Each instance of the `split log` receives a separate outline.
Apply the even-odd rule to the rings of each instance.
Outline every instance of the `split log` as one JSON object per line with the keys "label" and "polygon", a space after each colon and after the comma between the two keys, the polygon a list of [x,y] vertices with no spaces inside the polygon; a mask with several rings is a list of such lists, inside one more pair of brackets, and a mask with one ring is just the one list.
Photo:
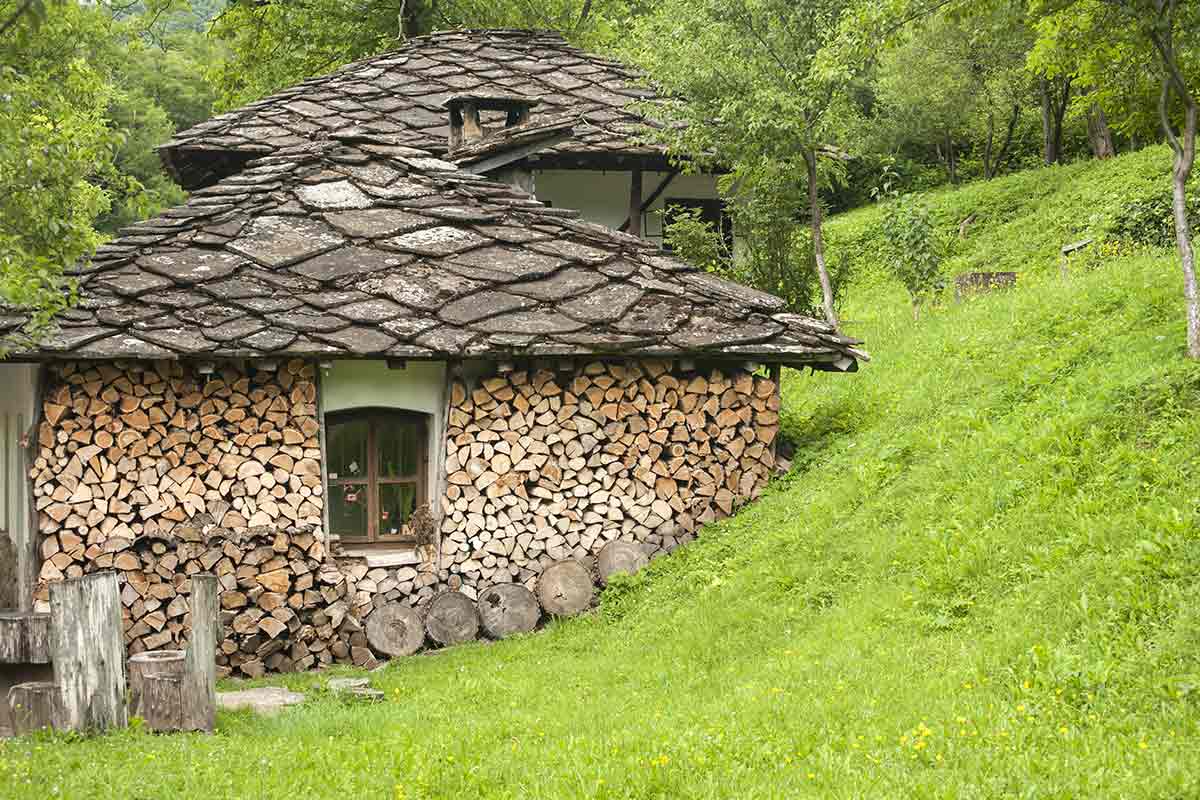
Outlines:
{"label": "split log", "polygon": [[7,700],[11,716],[13,734],[18,736],[32,733],[45,728],[56,728],[59,717],[59,693],[57,684],[53,682],[28,682],[14,685],[9,691]]}
{"label": "split log", "polygon": [[100,731],[127,725],[125,697],[125,657],[117,573],[109,571],[61,581],[50,586],[52,657],[55,680],[61,690],[61,730]]}
{"label": "split log", "polygon": [[588,609],[591,605],[594,594],[594,588],[589,570],[577,561],[572,559],[556,562],[542,572],[537,584],[537,596],[543,609],[552,616],[563,617],[576,615]]}
{"label": "split log", "polygon": [[484,632],[491,638],[501,639],[513,634],[530,632],[534,630],[541,616],[541,609],[535,596],[531,591],[521,584],[497,584],[482,593],[478,602],[478,612]]}
{"label": "split log", "polygon": [[208,574],[195,574],[191,580],[191,638],[186,654],[186,665],[182,686],[182,712],[181,725],[184,730],[214,731],[216,696],[215,691],[216,669],[215,653],[221,638],[221,626],[219,618],[219,583],[215,576]]}
{"label": "split log", "polygon": [[445,591],[435,597],[426,612],[426,630],[432,640],[444,646],[450,646],[474,640],[477,636],[479,628],[479,619],[475,604],[470,598],[458,591]]}
{"label": "split log", "polygon": [[185,670],[185,653],[181,650],[161,650],[138,653],[130,657],[127,664],[129,691],[129,702],[128,707],[130,715],[145,718],[146,714],[143,705],[145,675],[153,673],[181,677]]}
{"label": "split log", "polygon": [[171,732],[184,730],[186,676],[157,673],[150,673],[144,676],[143,683],[142,707],[147,728],[156,732]]}
{"label": "split log", "polygon": [[643,549],[640,545],[620,540],[613,540],[602,548],[597,558],[598,570],[601,583],[606,585],[611,576],[618,573],[632,575],[636,573],[649,562]]}
{"label": "split log", "polygon": [[425,627],[419,611],[404,603],[390,603],[375,610],[367,618],[365,630],[367,642],[374,651],[386,657],[400,657],[414,654],[421,648],[425,638]]}

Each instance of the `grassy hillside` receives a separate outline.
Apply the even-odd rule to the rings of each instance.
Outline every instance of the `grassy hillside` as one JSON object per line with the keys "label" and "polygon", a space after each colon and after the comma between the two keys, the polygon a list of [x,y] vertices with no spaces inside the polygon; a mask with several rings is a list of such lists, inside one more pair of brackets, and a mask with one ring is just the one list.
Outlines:
{"label": "grassy hillside", "polygon": [[[1200,546],[1196,485],[1200,451],[1200,368],[1184,360],[1179,270],[1169,252],[1154,250],[1102,258],[1064,283],[1053,270],[1034,270],[1016,291],[934,311],[914,326],[905,302],[881,281],[856,297],[851,314],[876,360],[857,375],[787,375],[785,422],[799,445],[796,469],[756,505],[705,532],[703,539],[605,593],[600,612],[518,640],[465,647],[393,663],[375,678],[390,700],[373,708],[344,706],[320,692],[323,675],[291,676],[286,683],[316,692],[311,703],[271,719],[222,713],[216,736],[152,736],[132,731],[81,742],[49,738],[0,743],[0,797],[777,798],[1196,797],[1200,792]],[[997,215],[991,241],[1018,234],[1058,247],[1036,224],[1006,234]]]}

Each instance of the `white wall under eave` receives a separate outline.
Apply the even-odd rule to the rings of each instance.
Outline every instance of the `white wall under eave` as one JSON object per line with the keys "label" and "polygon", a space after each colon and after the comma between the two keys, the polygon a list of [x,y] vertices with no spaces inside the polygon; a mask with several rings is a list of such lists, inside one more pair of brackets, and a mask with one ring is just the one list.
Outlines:
{"label": "white wall under eave", "polygon": [[443,463],[441,438],[446,410],[446,366],[444,362],[426,362],[410,361],[402,368],[389,368],[385,360],[335,360],[329,368],[322,368],[320,385],[321,407],[323,414],[354,408],[386,408],[424,413],[430,416],[427,447],[429,471],[427,484],[430,488],[430,500],[436,497]]}
{"label": "white wall under eave", "polygon": [[25,455],[20,445],[20,439],[29,430],[35,415],[39,366],[31,364],[0,364],[0,536],[8,539],[8,546],[0,546],[0,566],[0,578],[9,585],[0,586],[0,608],[10,605],[24,607],[32,601],[35,550],[30,522],[29,493]]}
{"label": "white wall under eave", "polygon": [[[627,170],[601,171],[577,170],[536,170],[535,175],[535,189],[538,200],[549,203],[555,207],[578,210],[583,219],[616,229],[620,227],[628,217],[631,173]],[[710,199],[719,197],[716,187],[716,176],[707,174],[675,175],[672,181],[643,215],[642,237],[658,243],[662,242],[662,212],[665,199]],[[643,172],[643,197],[649,197],[668,174],[660,172]]]}

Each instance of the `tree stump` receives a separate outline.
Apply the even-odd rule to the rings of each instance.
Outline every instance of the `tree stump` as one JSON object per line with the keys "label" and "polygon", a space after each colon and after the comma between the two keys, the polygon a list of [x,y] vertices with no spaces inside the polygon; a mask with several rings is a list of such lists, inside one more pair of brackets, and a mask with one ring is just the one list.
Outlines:
{"label": "tree stump", "polygon": [[190,609],[191,613],[191,634],[186,654],[183,687],[183,709],[181,723],[182,729],[212,732],[215,725],[215,708],[216,652],[222,637],[222,630],[219,617],[219,597],[220,587],[216,576],[209,574],[194,574],[191,579]]}
{"label": "tree stump", "polygon": [[118,581],[115,571],[106,571],[50,584],[52,657],[55,679],[61,690],[61,730],[98,731],[127,725],[127,711],[125,701],[125,655]]}
{"label": "tree stump", "polygon": [[147,728],[157,732],[170,732],[183,730],[185,723],[185,692],[186,676],[157,673],[149,673],[142,677],[142,707]]}
{"label": "tree stump", "polygon": [[388,657],[400,657],[414,654],[421,648],[425,638],[425,627],[419,611],[404,603],[390,603],[375,610],[368,616],[366,623],[366,634],[369,645],[375,652]]}
{"label": "tree stump", "polygon": [[534,631],[541,615],[541,609],[534,594],[521,584],[508,583],[495,585],[482,593],[478,602],[478,612],[484,632],[491,638],[500,639],[513,634]]}
{"label": "tree stump", "polygon": [[55,727],[58,716],[59,695],[57,683],[49,682],[28,682],[15,685],[9,691],[7,701],[10,709],[13,734],[18,736],[35,732],[42,729]]}
{"label": "tree stump", "polygon": [[479,626],[479,619],[475,604],[470,598],[458,591],[445,591],[436,596],[431,602],[426,612],[426,629],[431,639],[441,645],[450,646],[473,640],[477,637]]}
{"label": "tree stump", "polygon": [[606,585],[611,575],[619,573],[633,575],[648,564],[648,558],[640,545],[622,540],[612,540],[600,552],[598,556],[598,569],[601,583]]}
{"label": "tree stump", "polygon": [[185,653],[181,650],[163,650],[138,653],[129,658],[127,666],[130,697],[128,706],[130,715],[145,718],[142,700],[144,695],[144,680],[146,675],[154,673],[179,677],[183,677],[185,670]]}
{"label": "tree stump", "polygon": [[577,561],[570,559],[554,563],[543,571],[537,582],[537,596],[543,609],[553,616],[562,617],[575,615],[589,609],[593,598],[594,588],[591,576],[587,568]]}

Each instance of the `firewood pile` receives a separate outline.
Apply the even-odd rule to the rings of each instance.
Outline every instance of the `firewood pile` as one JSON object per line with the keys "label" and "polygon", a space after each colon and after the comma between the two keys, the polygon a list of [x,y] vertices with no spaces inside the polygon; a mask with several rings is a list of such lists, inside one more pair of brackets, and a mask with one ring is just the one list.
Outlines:
{"label": "firewood pile", "polygon": [[[666,362],[592,363],[568,373],[513,370],[452,387],[446,437],[446,482],[439,533],[422,541],[415,564],[380,569],[328,550],[322,527],[321,461],[313,364],[300,360],[199,373],[177,361],[55,365],[46,388],[31,477],[40,522],[43,563],[36,598],[44,609],[49,582],[113,568],[119,577],[128,654],[184,648],[189,640],[191,576],[211,572],[219,581],[222,634],[217,646],[218,675],[256,676],[341,662],[373,667],[379,658],[415,651],[428,640],[448,644],[482,635],[495,637],[532,630],[544,614],[577,613],[595,600],[592,585],[619,564],[631,569],[693,537],[698,527],[756,496],[774,469],[779,400],[773,381],[744,371],[672,371]],[[554,586],[538,584],[549,565],[569,561],[586,569],[557,571]],[[614,541],[623,546],[596,560],[605,546]]]}
{"label": "firewood pile", "polygon": [[446,449],[447,488],[442,501],[442,567],[450,573],[450,585],[474,597],[478,590],[496,583],[519,582],[532,589],[540,572],[556,560],[593,558],[607,542],[617,539],[640,543],[651,555],[690,540],[700,525],[731,513],[736,506],[757,496],[775,468],[774,441],[778,431],[779,396],[773,380],[744,371],[671,371],[667,362],[651,361],[590,364],[571,373],[508,371],[470,385],[456,381],[451,390]]}

